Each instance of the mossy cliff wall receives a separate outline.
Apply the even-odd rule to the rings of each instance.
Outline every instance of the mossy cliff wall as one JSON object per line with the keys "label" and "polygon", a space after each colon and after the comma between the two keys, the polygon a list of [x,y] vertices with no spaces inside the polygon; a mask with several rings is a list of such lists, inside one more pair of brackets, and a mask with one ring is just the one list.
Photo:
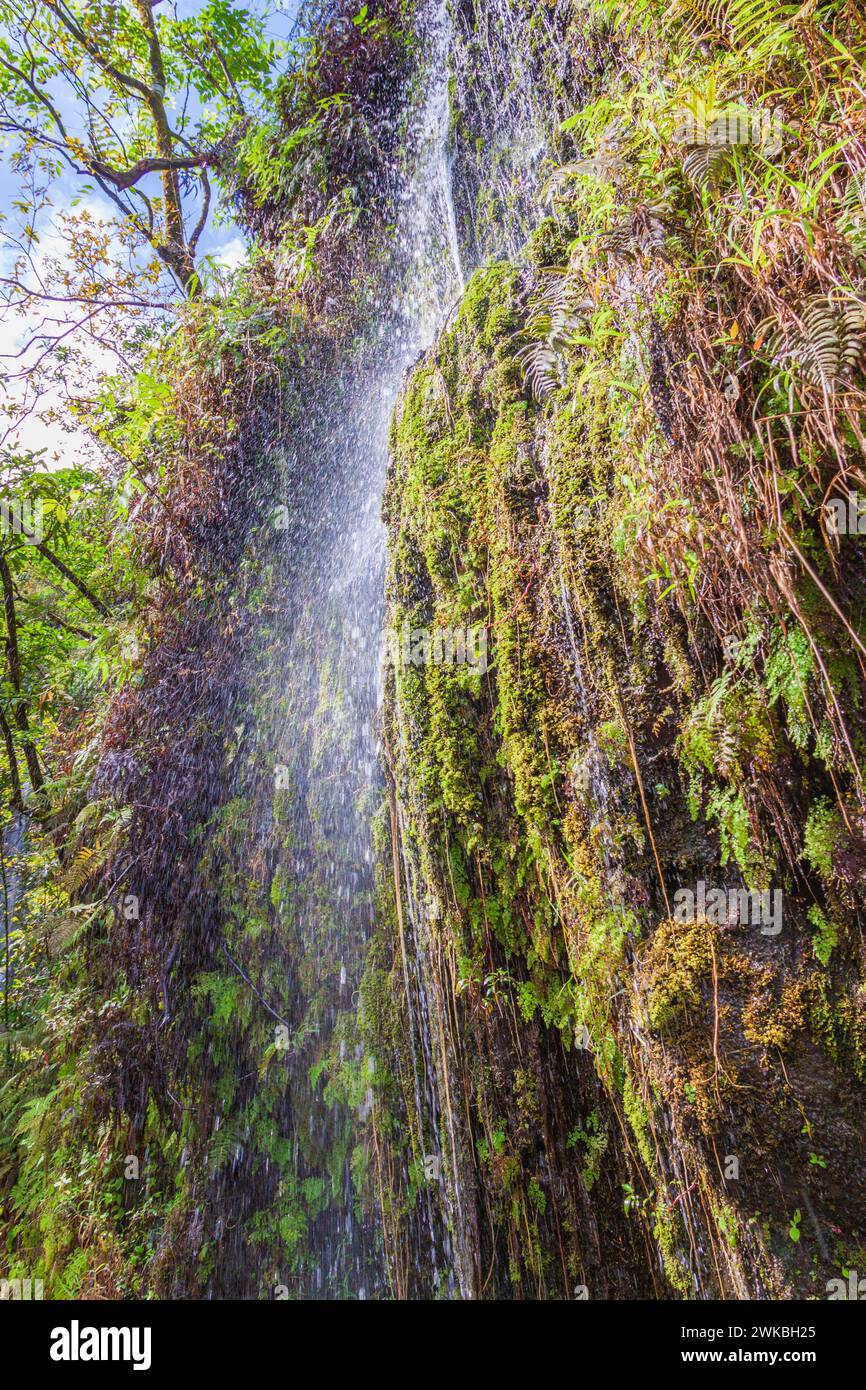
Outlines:
{"label": "mossy cliff wall", "polygon": [[[825,499],[853,491],[862,464],[864,219],[854,171],[841,160],[829,182],[817,175],[833,132],[855,117],[851,83],[865,38],[857,12],[838,3],[805,20],[771,5],[759,35],[736,4],[710,24],[695,7],[571,6],[551,71],[581,74],[582,112],[552,139],[547,216],[519,253],[478,268],[436,344],[410,374],[395,418],[384,512],[389,535],[388,623],[410,639],[389,670],[384,723],[392,790],[381,890],[389,896],[394,955],[381,948],[379,1047],[396,1049],[417,1167],[408,1213],[392,1202],[390,1232],[395,1267],[422,1198],[443,1214],[463,1292],[477,1296],[588,1296],[826,1297],[827,1280],[864,1260],[866,1020],[862,951],[864,840],[864,539],[828,529]],[[681,142],[671,128],[712,80],[715,93],[756,110],[773,101],[779,143]],[[435,634],[467,627],[486,641],[487,660],[436,660]],[[460,165],[469,138],[458,111],[452,124],[456,187],[472,187],[483,138]],[[708,900],[700,887],[780,893],[778,917],[755,921],[754,898]],[[483,35],[487,7],[459,7],[464,34]],[[461,241],[472,245],[464,200]]]}

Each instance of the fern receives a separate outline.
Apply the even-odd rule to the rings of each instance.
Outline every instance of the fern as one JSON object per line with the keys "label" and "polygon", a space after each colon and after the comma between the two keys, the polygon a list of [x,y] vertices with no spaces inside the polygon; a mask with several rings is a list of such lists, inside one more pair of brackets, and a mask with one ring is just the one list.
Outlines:
{"label": "fern", "polygon": [[580,326],[581,316],[594,307],[591,301],[576,299],[576,286],[573,277],[566,271],[548,272],[548,285],[535,299],[532,311],[522,333],[532,340],[518,352],[517,359],[524,373],[524,381],[536,399],[544,400],[563,383],[562,356]]}
{"label": "fern", "polygon": [[731,693],[732,674],[726,671],[714,684],[709,693],[697,704],[684,725],[681,737],[681,748],[686,769],[693,773],[701,769],[707,772],[727,776],[738,767],[738,736],[727,707]]}
{"label": "fern", "polygon": [[785,53],[794,31],[791,22],[799,7],[797,4],[779,4],[777,0],[674,0],[668,11],[668,17],[681,22],[688,37],[695,43],[711,41],[721,42],[737,52]]}
{"label": "fern", "polygon": [[[558,167],[549,178],[544,190],[544,197],[555,200],[573,178],[580,175],[591,176],[604,182],[613,183],[626,167],[626,160],[621,152],[622,132],[619,122],[611,122],[600,132],[594,153],[582,159]],[[564,128],[572,128],[580,118],[575,116]]]}
{"label": "fern", "polygon": [[761,324],[756,342],[762,342],[762,330],[769,330],[768,345],[771,356],[780,365],[795,369],[808,381],[828,394],[849,383],[855,369],[861,362],[866,351],[866,316],[860,303],[836,299],[830,295],[814,295],[807,300],[793,328],[784,330],[777,315]]}
{"label": "fern", "polygon": [[751,839],[749,815],[742,793],[733,787],[723,790],[714,786],[708,796],[706,810],[709,819],[715,821],[719,831],[721,865],[726,865],[733,857],[748,881],[754,865],[754,857],[751,850]]}
{"label": "fern", "polygon": [[57,915],[48,927],[52,952],[70,951],[86,936],[99,910],[99,904],[83,903],[67,907],[65,913]]}
{"label": "fern", "polygon": [[858,256],[866,258],[866,169],[851,170],[850,178],[841,202],[841,209],[837,225],[840,234],[846,238]]}
{"label": "fern", "polygon": [[687,178],[699,188],[711,189],[717,183],[722,172],[729,160],[730,151],[725,145],[715,144],[689,146],[683,161],[683,170]]}
{"label": "fern", "polygon": [[601,248],[615,259],[624,260],[634,259],[639,255],[651,256],[662,250],[668,235],[667,227],[655,207],[640,206],[633,209],[629,215],[617,223],[601,240]]}
{"label": "fern", "polygon": [[16,1136],[22,1139],[31,1147],[35,1146],[38,1140],[44,1120],[51,1107],[57,1092],[53,1090],[45,1094],[34,1098],[24,1107],[15,1129]]}
{"label": "fern", "polygon": [[76,819],[72,829],[79,831],[79,841],[94,821],[93,834],[97,841],[95,846],[79,843],[64,877],[63,884],[71,899],[76,897],[101,871],[112,858],[119,847],[129,827],[132,817],[132,808],[128,806],[119,809],[107,808],[104,801],[88,803]]}
{"label": "fern", "polygon": [[79,1296],[88,1270],[89,1258],[86,1250],[79,1247],[72,1254],[64,1266],[62,1273],[56,1276],[56,1296],[65,1299],[73,1300]]}
{"label": "fern", "polygon": [[243,1117],[233,1117],[222,1122],[219,1128],[211,1136],[208,1153],[208,1160],[212,1172],[217,1172],[228,1165],[238,1163],[243,1156],[244,1145],[249,1141],[249,1129]]}
{"label": "fern", "polygon": [[772,634],[770,650],[765,667],[765,679],[770,705],[782,699],[786,707],[788,732],[794,746],[802,750],[806,748],[811,728],[808,699],[808,684],[814,668],[814,661],[808,639],[803,631],[799,629],[786,633],[777,627]]}
{"label": "fern", "polygon": [[839,938],[839,930],[835,923],[828,918],[816,904],[808,910],[807,916],[810,923],[816,931],[812,939],[814,954],[823,966],[828,966],[833,949],[837,946]]}
{"label": "fern", "polygon": [[89,846],[83,845],[77,851],[65,875],[64,885],[71,898],[77,896],[85,886],[98,872],[104,862],[103,857]]}

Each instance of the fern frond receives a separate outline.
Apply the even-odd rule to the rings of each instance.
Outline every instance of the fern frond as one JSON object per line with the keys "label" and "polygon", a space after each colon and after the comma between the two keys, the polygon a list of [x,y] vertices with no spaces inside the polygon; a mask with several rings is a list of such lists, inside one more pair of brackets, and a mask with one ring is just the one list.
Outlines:
{"label": "fern frond", "polygon": [[535,398],[540,401],[545,399],[562,384],[560,352],[545,339],[533,342],[522,349],[517,358],[523,371],[525,384]]}
{"label": "fern frond", "polygon": [[639,206],[626,217],[620,220],[600,241],[601,248],[615,259],[624,260],[633,259],[640,255],[652,255],[662,250],[668,234],[665,224],[654,208]]}
{"label": "fern frond", "polygon": [[98,820],[104,810],[104,804],[99,800],[87,801],[72,823],[71,831],[78,839],[81,834],[94,820]]}
{"label": "fern frond", "polygon": [[866,169],[852,170],[841,204],[841,211],[837,225],[840,234],[847,239],[858,256],[866,258]]}
{"label": "fern frond", "polygon": [[[130,826],[133,810],[131,806],[123,806],[116,809],[100,799],[87,804],[75,819],[69,847],[76,846],[72,860],[64,878],[64,885],[70,897],[74,898],[99,873],[115,854]],[[95,845],[80,843],[87,832],[96,840]]]}
{"label": "fern frond", "polygon": [[89,846],[85,845],[79,847],[64,877],[64,885],[71,898],[77,896],[88,882],[97,874],[105,862],[107,856],[103,848],[97,851]]}
{"label": "fern frond", "polygon": [[780,4],[775,0],[675,0],[668,12],[668,17],[681,22],[688,37],[695,43],[710,41],[722,42],[735,51],[744,52],[750,50],[784,52],[793,34],[792,20],[799,7],[795,4]]}
{"label": "fern frond", "polygon": [[729,158],[729,150],[722,144],[694,145],[688,149],[683,161],[683,171],[688,179],[699,188],[712,188],[717,182],[721,173]]}
{"label": "fern frond", "polygon": [[242,1159],[245,1144],[249,1137],[247,1125],[239,1118],[230,1118],[222,1123],[219,1129],[212,1134],[209,1147],[209,1163],[212,1171],[217,1172],[229,1164],[236,1164]]}
{"label": "fern frond", "polygon": [[83,903],[68,906],[63,914],[59,914],[48,928],[52,953],[71,950],[89,930],[99,909],[102,904]]}
{"label": "fern frond", "polygon": [[627,164],[621,150],[622,133],[617,123],[611,123],[601,131],[594,153],[582,159],[561,166],[553,172],[545,188],[545,196],[555,199],[573,178],[580,175],[592,176],[605,182],[613,182]]}
{"label": "fern frond", "polygon": [[543,400],[564,383],[562,355],[580,326],[582,315],[594,308],[592,301],[578,298],[575,277],[566,271],[556,270],[547,272],[547,282],[544,288],[535,298],[531,312],[523,331],[524,336],[532,339],[516,355],[523,370],[525,383],[536,399]]}
{"label": "fern frond", "polygon": [[805,302],[795,327],[785,330],[777,317],[767,321],[760,327],[771,329],[768,345],[772,357],[781,365],[795,368],[804,378],[828,393],[850,382],[854,371],[866,355],[866,314],[859,304],[835,299],[828,295],[815,295]]}

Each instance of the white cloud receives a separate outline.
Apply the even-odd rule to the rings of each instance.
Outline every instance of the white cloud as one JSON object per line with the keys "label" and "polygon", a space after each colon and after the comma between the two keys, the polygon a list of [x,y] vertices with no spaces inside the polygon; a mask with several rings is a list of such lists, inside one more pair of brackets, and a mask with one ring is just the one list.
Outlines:
{"label": "white cloud", "polygon": [[235,270],[247,260],[248,253],[246,245],[241,237],[236,236],[222,246],[214,249],[209,253],[209,257],[218,268],[230,271]]}

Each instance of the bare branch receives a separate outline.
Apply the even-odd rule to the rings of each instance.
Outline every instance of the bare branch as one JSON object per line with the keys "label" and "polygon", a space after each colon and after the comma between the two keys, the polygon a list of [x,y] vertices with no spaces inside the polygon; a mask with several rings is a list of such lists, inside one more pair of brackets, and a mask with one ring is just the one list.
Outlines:
{"label": "bare branch", "polygon": [[117,170],[99,160],[91,159],[89,165],[91,172],[111,181],[118,190],[125,190],[147,175],[156,172],[189,170],[203,168],[208,160],[206,155],[188,156],[155,157],[140,160],[133,166],[125,171]]}

